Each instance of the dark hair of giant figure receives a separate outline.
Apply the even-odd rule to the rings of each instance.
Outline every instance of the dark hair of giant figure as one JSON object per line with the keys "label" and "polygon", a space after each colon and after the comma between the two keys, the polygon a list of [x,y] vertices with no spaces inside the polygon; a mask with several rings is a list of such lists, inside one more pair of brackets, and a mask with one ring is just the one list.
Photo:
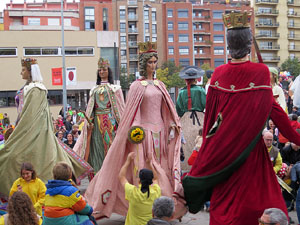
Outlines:
{"label": "dark hair of giant figure", "polygon": [[227,38],[228,46],[231,57],[235,59],[239,59],[244,57],[248,54],[249,54],[251,50],[252,40],[252,33],[250,28],[243,28],[241,29],[229,29],[227,32]]}

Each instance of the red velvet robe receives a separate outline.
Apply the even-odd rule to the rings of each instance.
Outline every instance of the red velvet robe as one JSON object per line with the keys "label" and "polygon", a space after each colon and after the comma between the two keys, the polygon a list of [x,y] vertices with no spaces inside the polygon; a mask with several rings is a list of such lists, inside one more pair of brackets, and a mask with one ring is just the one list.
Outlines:
{"label": "red velvet robe", "polygon": [[[293,142],[300,146],[300,136],[292,128],[286,114],[273,99],[268,68],[263,64],[257,64],[249,61],[242,63],[231,63],[218,67],[214,72],[208,93],[204,126],[204,139],[197,158],[190,172],[183,182],[186,197],[190,210],[197,209],[197,196],[203,192],[207,192],[205,201],[211,196],[210,219],[210,225],[250,225],[257,224],[257,220],[266,208],[276,207],[281,209],[287,214],[287,210],[266,147],[261,136],[261,132],[269,115],[281,132]],[[240,165],[234,168],[228,175],[216,177],[221,172],[238,160],[238,157],[244,154],[247,148],[251,150],[244,161],[240,161]],[[210,132],[219,115],[220,120],[215,132]]]}

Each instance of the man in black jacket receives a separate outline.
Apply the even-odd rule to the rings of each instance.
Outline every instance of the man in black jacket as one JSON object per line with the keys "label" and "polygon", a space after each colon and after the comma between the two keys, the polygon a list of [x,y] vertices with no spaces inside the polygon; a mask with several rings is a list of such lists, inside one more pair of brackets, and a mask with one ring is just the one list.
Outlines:
{"label": "man in black jacket", "polygon": [[284,162],[288,165],[298,163],[296,162],[300,161],[300,150],[299,152],[300,147],[296,145],[293,143],[290,144],[282,149],[282,158],[283,162]]}

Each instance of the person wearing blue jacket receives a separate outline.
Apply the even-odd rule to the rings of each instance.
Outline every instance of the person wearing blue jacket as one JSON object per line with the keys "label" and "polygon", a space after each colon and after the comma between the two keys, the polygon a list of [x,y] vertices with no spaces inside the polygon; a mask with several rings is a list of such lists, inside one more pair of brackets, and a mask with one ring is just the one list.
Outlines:
{"label": "person wearing blue jacket", "polygon": [[71,175],[72,177],[72,171],[69,165],[63,162],[58,162],[53,169],[54,180],[49,180],[46,186],[47,188],[45,200],[45,210],[44,214],[43,225],[92,225],[97,223],[91,221],[93,217],[91,215],[93,211],[92,207],[88,205],[80,194],[78,189],[72,184]]}

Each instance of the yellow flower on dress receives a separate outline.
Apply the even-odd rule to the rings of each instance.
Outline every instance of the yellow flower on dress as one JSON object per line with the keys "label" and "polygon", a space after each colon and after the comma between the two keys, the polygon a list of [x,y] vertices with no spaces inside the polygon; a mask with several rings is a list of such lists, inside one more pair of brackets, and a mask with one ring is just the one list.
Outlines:
{"label": "yellow flower on dress", "polygon": [[145,133],[143,128],[139,126],[135,126],[131,127],[131,128],[128,133],[128,137],[129,141],[135,144],[139,144],[140,143],[144,140],[145,136]]}
{"label": "yellow flower on dress", "polygon": [[154,80],[154,83],[157,87],[159,85],[159,81],[158,80]]}

